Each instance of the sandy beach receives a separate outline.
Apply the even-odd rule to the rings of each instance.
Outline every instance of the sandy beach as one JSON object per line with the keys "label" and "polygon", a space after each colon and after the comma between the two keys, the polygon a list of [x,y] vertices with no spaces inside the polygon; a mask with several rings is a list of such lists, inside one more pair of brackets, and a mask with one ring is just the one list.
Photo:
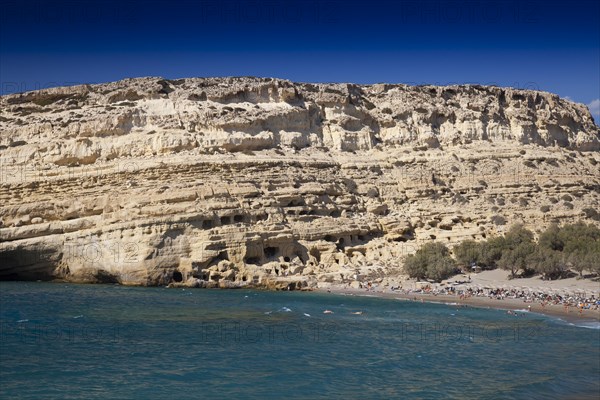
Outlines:
{"label": "sandy beach", "polygon": [[[440,284],[429,284],[425,287],[423,282],[405,281],[398,286],[394,286],[394,290],[389,286],[374,284],[370,287],[357,288],[341,285],[335,285],[317,290],[333,293],[361,296],[365,295],[414,301],[442,303],[455,303],[459,305],[487,308],[504,309],[508,311],[523,310],[558,317],[571,322],[600,322],[600,307],[590,303],[588,308],[575,305],[572,299],[582,298],[600,300],[600,282],[589,279],[581,279],[573,278],[551,281],[545,281],[537,277],[513,279],[508,279],[506,271],[498,270],[493,270],[469,275],[458,275]],[[512,298],[485,294],[499,289],[504,292],[516,291],[520,293],[544,294],[551,296],[561,296],[566,300],[558,304],[548,301],[541,301],[533,295],[528,298]],[[466,291],[473,292],[479,291],[479,295],[460,295]],[[445,293],[452,287],[456,294]]]}

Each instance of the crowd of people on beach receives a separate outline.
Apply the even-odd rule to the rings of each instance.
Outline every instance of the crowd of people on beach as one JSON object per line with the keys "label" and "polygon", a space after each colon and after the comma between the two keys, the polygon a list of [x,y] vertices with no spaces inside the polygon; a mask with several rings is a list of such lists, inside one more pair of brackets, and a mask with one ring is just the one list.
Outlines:
{"label": "crowd of people on beach", "polygon": [[[549,292],[539,290],[517,288],[475,287],[468,285],[471,281],[469,276],[469,281],[459,282],[467,285],[461,286],[431,284],[419,287],[405,288],[401,286],[391,286],[382,288],[376,283],[369,282],[361,287],[368,292],[385,292],[389,290],[393,293],[397,293],[405,296],[416,295],[447,295],[456,296],[461,300],[465,300],[473,297],[478,298],[486,298],[499,300],[510,299],[517,299],[521,300],[525,303],[536,303],[541,305],[542,309],[549,305],[558,306],[563,306],[566,312],[573,310],[578,310],[581,314],[583,310],[600,310],[600,296],[598,293],[582,292],[574,292],[553,290]],[[531,305],[528,305],[527,309],[531,309]]]}
{"label": "crowd of people on beach", "polygon": [[526,303],[539,303],[543,308],[547,305],[563,305],[567,311],[572,307],[583,309],[600,310],[600,298],[593,294],[579,293],[580,294],[556,293],[547,293],[539,291],[525,290],[521,290],[514,288],[475,288],[471,287],[459,289],[450,285],[449,287],[437,288],[426,287],[419,289],[412,289],[400,290],[406,294],[457,295],[461,300],[473,297],[485,297],[498,300],[511,299],[521,299]]}

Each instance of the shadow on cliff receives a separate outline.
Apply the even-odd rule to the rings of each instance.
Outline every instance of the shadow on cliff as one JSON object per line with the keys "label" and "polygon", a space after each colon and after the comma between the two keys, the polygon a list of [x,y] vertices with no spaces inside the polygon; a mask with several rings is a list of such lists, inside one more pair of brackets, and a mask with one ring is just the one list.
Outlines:
{"label": "shadow on cliff", "polygon": [[29,249],[17,248],[15,249],[5,250],[0,253],[0,280],[50,280],[55,278],[54,272],[61,258],[62,254],[52,249]]}

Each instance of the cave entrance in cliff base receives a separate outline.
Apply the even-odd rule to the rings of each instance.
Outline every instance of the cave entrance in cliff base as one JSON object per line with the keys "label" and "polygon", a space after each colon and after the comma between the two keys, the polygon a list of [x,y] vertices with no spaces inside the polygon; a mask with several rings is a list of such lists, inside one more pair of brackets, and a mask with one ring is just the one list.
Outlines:
{"label": "cave entrance in cliff base", "polygon": [[181,272],[177,271],[174,271],[172,275],[172,280],[175,282],[181,282],[183,281],[183,277]]}

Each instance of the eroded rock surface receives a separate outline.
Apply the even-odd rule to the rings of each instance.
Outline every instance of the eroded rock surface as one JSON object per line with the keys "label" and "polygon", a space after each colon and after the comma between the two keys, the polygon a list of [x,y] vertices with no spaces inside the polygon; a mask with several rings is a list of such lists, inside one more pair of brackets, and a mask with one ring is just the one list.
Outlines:
{"label": "eroded rock surface", "polygon": [[165,79],[141,78],[106,84],[53,89],[0,97],[0,277],[4,279],[53,279],[147,285],[176,284],[229,287],[249,285],[283,289],[301,289],[331,283],[394,279],[402,274],[402,257],[434,239],[451,246],[467,238],[479,239],[502,233],[511,223],[521,222],[538,232],[552,222],[598,222],[600,205],[600,133],[587,108],[549,93],[480,86],[416,87],[401,85],[303,84],[280,80],[252,78]]}

